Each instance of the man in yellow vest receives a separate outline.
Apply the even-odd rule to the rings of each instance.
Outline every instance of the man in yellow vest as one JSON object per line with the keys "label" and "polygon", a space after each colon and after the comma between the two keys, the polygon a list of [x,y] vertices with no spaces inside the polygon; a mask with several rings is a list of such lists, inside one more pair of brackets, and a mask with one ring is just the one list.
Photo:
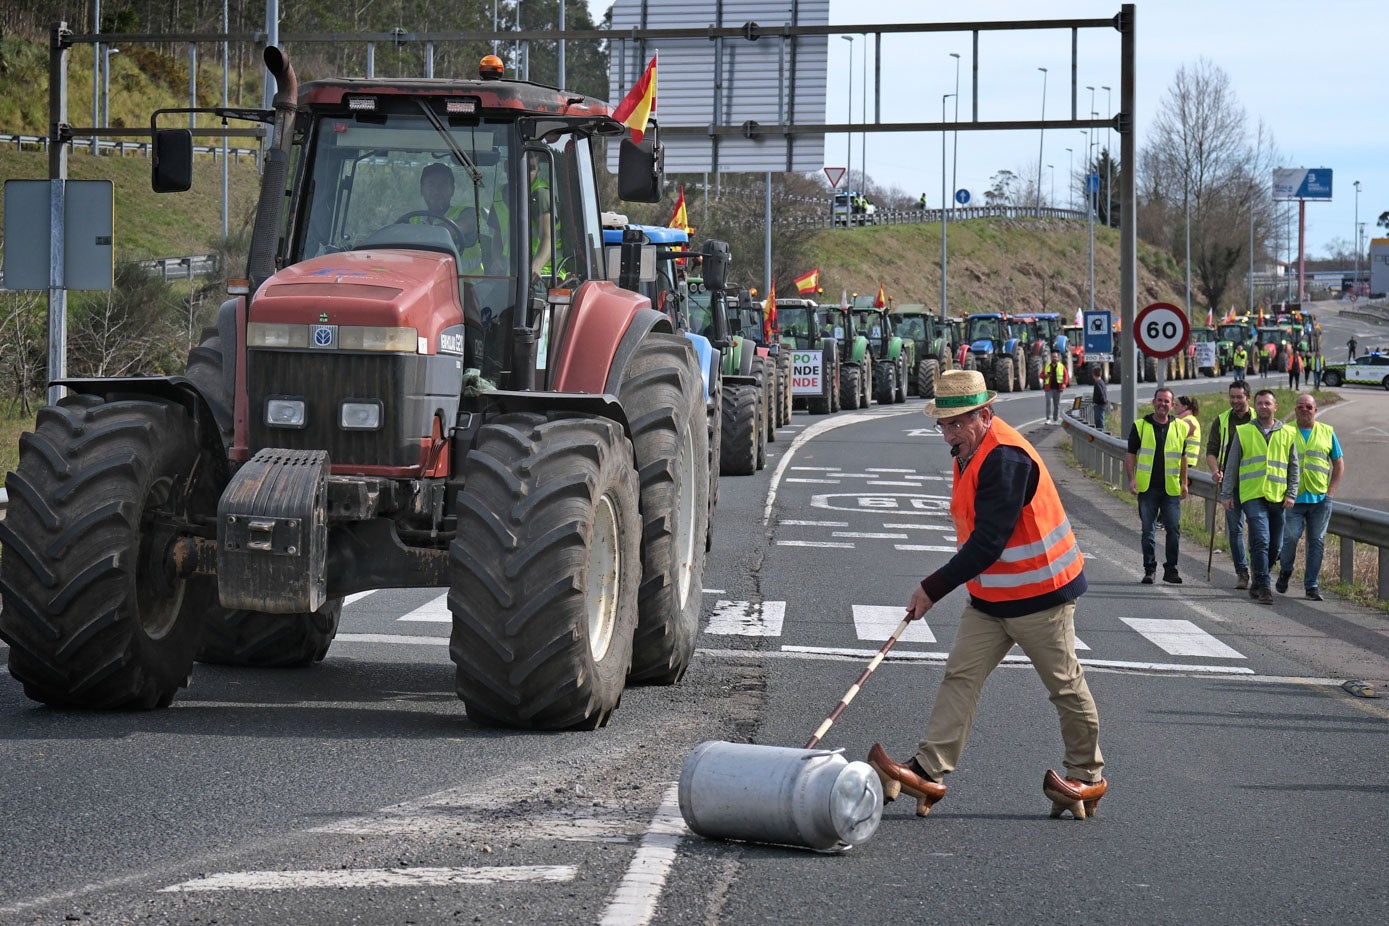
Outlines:
{"label": "man in yellow vest", "polygon": [[1238,344],[1234,349],[1232,358],[1233,368],[1233,379],[1237,382],[1244,381],[1245,379],[1248,362],[1248,353],[1243,344]]}
{"label": "man in yellow vest", "polygon": [[1281,551],[1285,512],[1293,507],[1300,482],[1299,460],[1291,429],[1276,418],[1277,403],[1273,391],[1264,389],[1255,394],[1255,420],[1238,426],[1226,460],[1225,479],[1221,486],[1220,499],[1227,512],[1238,506],[1244,513],[1249,527],[1249,557],[1253,575],[1249,595],[1261,604],[1273,604],[1270,577],[1271,568]]}
{"label": "man in yellow vest", "polygon": [[1129,491],[1137,495],[1141,526],[1141,546],[1144,569],[1142,584],[1153,584],[1156,567],[1155,535],[1157,517],[1161,516],[1165,530],[1164,583],[1183,584],[1177,566],[1180,542],[1181,501],[1188,493],[1186,442],[1190,429],[1170,416],[1174,401],[1173,390],[1162,386],[1154,393],[1152,413],[1134,422],[1129,433],[1126,461]]}
{"label": "man in yellow vest", "polygon": [[1050,354],[1050,360],[1044,367],[1042,373],[1042,385],[1045,396],[1045,417],[1048,422],[1059,424],[1061,392],[1069,385],[1069,374],[1061,358],[1060,352],[1053,350]]}
{"label": "man in yellow vest", "polygon": [[1305,524],[1307,537],[1304,584],[1305,598],[1320,601],[1324,599],[1319,589],[1319,574],[1323,557],[1324,543],[1332,508],[1331,498],[1335,493],[1344,471],[1343,451],[1333,428],[1329,425],[1316,420],[1317,408],[1315,398],[1305,392],[1295,400],[1294,446],[1299,456],[1300,478],[1294,505],[1287,513],[1283,542],[1279,558],[1281,570],[1276,585],[1278,593],[1287,592],[1299,540]]}
{"label": "man in yellow vest", "polygon": [[[1226,471],[1227,458],[1237,427],[1252,420],[1249,404],[1250,394],[1247,382],[1241,379],[1229,385],[1227,394],[1230,407],[1213,420],[1207,440],[1206,453],[1207,466],[1217,485],[1222,484]],[[1250,579],[1243,526],[1244,518],[1241,509],[1226,509],[1226,525],[1231,554],[1237,577],[1236,589],[1248,589]]]}
{"label": "man in yellow vest", "polygon": [[951,508],[959,551],[943,566],[914,587],[907,608],[907,619],[919,619],[938,601],[963,583],[970,592],[928,723],[926,735],[907,762],[894,762],[879,743],[872,747],[868,760],[879,774],[887,800],[904,792],[917,799],[916,814],[924,817],[946,791],[942,778],[957,767],[985,679],[1017,643],[1039,674],[1058,713],[1065,750],[1065,777],[1049,769],[1043,777],[1043,791],[1052,802],[1053,818],[1068,810],[1079,820],[1091,815],[1108,786],[1102,775],[1104,762],[1098,743],[1098,712],[1075,654],[1074,621],[1076,601],[1087,589],[1082,557],[1054,484],[1038,453],[1019,432],[994,415],[991,406],[998,394],[988,390],[982,372],[954,369],[941,374],[934,397],[924,412],[936,419],[955,460]]}

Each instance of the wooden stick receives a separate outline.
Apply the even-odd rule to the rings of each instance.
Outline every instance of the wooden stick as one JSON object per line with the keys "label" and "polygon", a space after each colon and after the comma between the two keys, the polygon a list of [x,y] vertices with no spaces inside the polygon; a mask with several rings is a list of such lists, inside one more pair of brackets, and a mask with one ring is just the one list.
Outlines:
{"label": "wooden stick", "polygon": [[910,618],[904,618],[872,660],[858,679],[849,689],[831,713],[816,730],[806,745],[806,749],[813,748],[836,721],[843,711],[856,696],[868,678],[883,660],[892,647],[906,630],[910,622]]}

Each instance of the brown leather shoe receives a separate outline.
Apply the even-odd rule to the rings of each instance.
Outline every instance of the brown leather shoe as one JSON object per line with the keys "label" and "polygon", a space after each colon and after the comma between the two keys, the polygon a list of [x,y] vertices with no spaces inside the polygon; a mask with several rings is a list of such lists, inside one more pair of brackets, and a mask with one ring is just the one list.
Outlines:
{"label": "brown leather shoe", "polygon": [[923,816],[929,814],[931,807],[944,796],[947,788],[944,784],[931,780],[920,767],[914,758],[904,764],[893,761],[880,744],[875,743],[870,751],[867,761],[877,772],[882,783],[885,801],[891,801],[903,792],[917,799],[916,815]]}
{"label": "brown leather shoe", "polygon": [[1069,810],[1075,819],[1084,820],[1095,815],[1099,800],[1107,792],[1107,781],[1101,778],[1098,782],[1088,783],[1069,777],[1063,778],[1050,768],[1044,776],[1043,787],[1044,793],[1053,803],[1050,817],[1059,818],[1063,812]]}

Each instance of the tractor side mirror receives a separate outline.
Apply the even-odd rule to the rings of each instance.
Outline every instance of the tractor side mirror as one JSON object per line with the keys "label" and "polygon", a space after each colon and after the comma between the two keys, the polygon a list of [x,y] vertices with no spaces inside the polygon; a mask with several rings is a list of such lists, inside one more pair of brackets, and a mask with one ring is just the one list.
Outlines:
{"label": "tractor side mirror", "polygon": [[620,142],[618,176],[619,197],[625,201],[655,203],[661,200],[663,181],[663,151],[653,130],[640,144],[634,143],[626,136]]}
{"label": "tractor side mirror", "polygon": [[175,192],[185,192],[191,188],[193,151],[191,130],[186,129],[162,129],[154,131],[151,165],[153,191],[158,193]]}

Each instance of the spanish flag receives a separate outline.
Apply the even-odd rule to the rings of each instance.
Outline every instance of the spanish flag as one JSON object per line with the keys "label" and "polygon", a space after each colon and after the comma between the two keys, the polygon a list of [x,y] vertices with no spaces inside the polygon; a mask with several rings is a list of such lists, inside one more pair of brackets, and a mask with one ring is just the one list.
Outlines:
{"label": "spanish flag", "polygon": [[638,144],[642,141],[649,119],[656,109],[657,59],[654,54],[640,78],[623,99],[612,112],[613,118],[627,126],[631,132],[632,140]]}
{"label": "spanish flag", "polygon": [[804,295],[814,294],[818,290],[819,284],[819,267],[799,276],[794,279],[794,283],[799,294]]}
{"label": "spanish flag", "polygon": [[1208,307],[1206,322],[1206,327],[1214,327],[1214,307]]}
{"label": "spanish flag", "polygon": [[769,295],[764,305],[764,343],[768,344],[772,343],[774,335],[778,331],[777,320],[777,308],[775,282],[773,281],[770,287]]}
{"label": "spanish flag", "polygon": [[875,308],[886,308],[887,302],[884,286],[880,283],[878,293],[872,305]]}
{"label": "spanish flag", "polygon": [[679,193],[672,216],[667,226],[684,230],[688,234],[691,230],[688,224],[687,210],[684,190],[682,185],[679,189]]}

